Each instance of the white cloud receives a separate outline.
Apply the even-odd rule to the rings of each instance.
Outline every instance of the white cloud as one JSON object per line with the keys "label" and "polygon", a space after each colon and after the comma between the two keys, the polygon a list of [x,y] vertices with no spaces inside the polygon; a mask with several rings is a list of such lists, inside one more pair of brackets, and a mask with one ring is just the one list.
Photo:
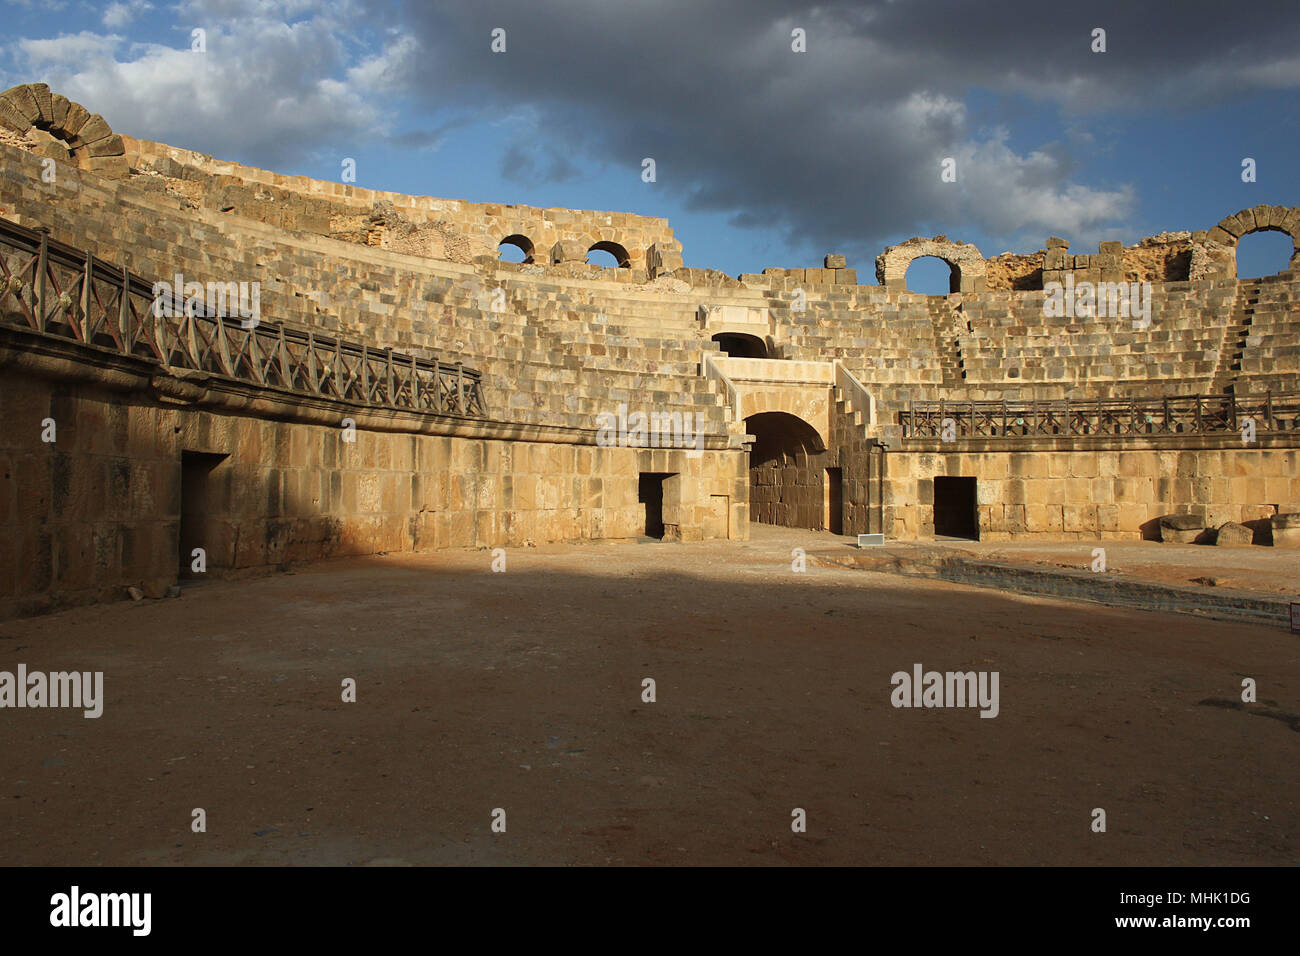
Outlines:
{"label": "white cloud", "polygon": [[152,9],[152,5],[146,0],[126,0],[126,2],[111,2],[102,14],[102,21],[105,26],[111,29],[116,29],[125,25],[146,11]]}
{"label": "white cloud", "polygon": [[190,52],[188,24],[178,47],[130,42],[118,35],[98,36],[87,32],[50,39],[20,40],[17,46],[28,75],[46,78],[51,86],[105,118],[119,132],[264,165],[300,160],[305,153],[323,149],[350,155],[360,137],[384,134],[389,123],[380,98],[372,95],[409,52],[410,41],[399,40],[377,56],[351,67],[338,25],[325,11],[290,23],[263,14],[306,10],[300,3],[243,5],[244,16],[229,23],[213,22],[206,30],[206,53]]}

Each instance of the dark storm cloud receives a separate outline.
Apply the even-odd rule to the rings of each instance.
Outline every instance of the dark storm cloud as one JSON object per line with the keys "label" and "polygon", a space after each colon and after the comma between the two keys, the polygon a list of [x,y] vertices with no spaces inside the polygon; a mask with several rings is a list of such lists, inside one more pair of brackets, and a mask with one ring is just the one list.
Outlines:
{"label": "dark storm cloud", "polygon": [[[571,167],[545,158],[575,141],[585,144],[587,160],[614,163],[638,177],[644,156],[657,160],[658,188],[680,195],[693,207],[727,213],[734,222],[827,247],[864,244],[944,223],[1002,237],[1018,231],[1083,233],[1124,219],[1135,197],[1125,185],[1075,183],[1072,144],[1043,134],[1043,142],[1012,145],[998,113],[974,121],[964,104],[971,89],[1018,95],[1059,110],[1066,120],[1100,111],[1180,110],[1259,90],[1300,85],[1295,2],[1253,4],[1249,12],[1227,13],[1221,4],[1182,3],[1154,13],[1130,4],[777,3],[760,0],[514,3],[411,2],[394,15],[388,5],[375,6],[376,15],[415,37],[420,51],[411,64],[414,91],[426,90],[428,106],[470,100],[501,116],[523,107],[537,113],[539,134],[522,137],[503,161],[513,175],[570,176]],[[943,157],[957,159],[959,183],[942,184],[938,174]],[[1106,29],[1107,53],[1095,55],[1089,48],[1093,27]],[[490,53],[490,31],[506,29],[507,53]],[[807,53],[791,52],[791,29],[807,30]]]}

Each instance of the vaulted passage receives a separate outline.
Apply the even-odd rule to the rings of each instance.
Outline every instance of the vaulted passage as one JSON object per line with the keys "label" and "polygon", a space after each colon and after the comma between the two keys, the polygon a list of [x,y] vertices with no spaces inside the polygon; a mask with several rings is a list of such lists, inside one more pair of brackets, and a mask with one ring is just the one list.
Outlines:
{"label": "vaulted passage", "polygon": [[766,346],[762,339],[752,335],[741,333],[718,333],[712,336],[712,340],[718,343],[721,351],[730,357],[739,358],[767,358]]}
{"label": "vaulted passage", "polygon": [[763,412],[745,419],[748,432],[756,437],[750,456],[750,521],[791,527],[818,530],[825,528],[826,503],[823,483],[826,463],[830,459],[813,427],[793,415],[781,412]]}

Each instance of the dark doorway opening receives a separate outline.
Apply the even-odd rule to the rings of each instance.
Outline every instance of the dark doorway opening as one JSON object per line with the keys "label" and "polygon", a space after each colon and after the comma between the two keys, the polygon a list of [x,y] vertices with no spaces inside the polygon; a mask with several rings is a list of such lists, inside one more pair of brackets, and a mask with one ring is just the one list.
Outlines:
{"label": "dark doorway opening", "polygon": [[197,548],[203,548],[207,570],[212,570],[213,536],[209,533],[211,506],[209,491],[209,477],[212,470],[229,456],[222,454],[215,454],[187,451],[181,451],[181,508],[179,532],[179,573],[181,578],[202,578],[201,574],[193,570],[195,558],[192,551]]}
{"label": "dark doorway opening", "polygon": [[721,351],[730,357],[739,358],[767,358],[766,344],[756,336],[740,333],[718,333],[712,336],[712,340],[718,343]]}
{"label": "dark doorway opening", "polygon": [[977,479],[973,477],[935,477],[934,482],[934,535],[972,539],[979,540],[977,500]]}
{"label": "dark doorway opening", "polygon": [[826,472],[826,514],[825,525],[827,530],[834,534],[843,534],[843,527],[842,470],[838,467],[827,467]]}
{"label": "dark doorway opening", "polygon": [[826,526],[826,495],[824,462],[831,460],[814,428],[796,416],[783,412],[762,412],[745,419],[746,430],[756,438],[750,452],[750,520],[754,522],[822,531]]}
{"label": "dark doorway opening", "polygon": [[638,501],[644,505],[645,521],[644,535],[651,538],[660,539],[664,538],[663,505],[663,484],[665,479],[671,477],[673,473],[640,473],[639,478],[639,490]]}

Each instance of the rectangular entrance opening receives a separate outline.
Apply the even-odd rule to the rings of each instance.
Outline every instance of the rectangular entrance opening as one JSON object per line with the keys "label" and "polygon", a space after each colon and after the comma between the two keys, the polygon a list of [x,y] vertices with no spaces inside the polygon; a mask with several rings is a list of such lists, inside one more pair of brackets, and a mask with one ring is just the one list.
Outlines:
{"label": "rectangular entrance opening", "polygon": [[203,577],[193,571],[193,549],[203,547],[208,570],[212,570],[212,536],[209,532],[210,499],[209,494],[209,477],[212,470],[229,456],[228,455],[181,451],[181,509],[179,531],[179,574],[182,579]]}
{"label": "rectangular entrance opening", "polygon": [[977,497],[977,479],[973,477],[935,477],[934,482],[934,535],[979,540]]}
{"label": "rectangular entrance opening", "polygon": [[825,517],[824,526],[826,530],[838,535],[843,534],[842,470],[838,467],[829,467],[825,469],[826,474],[825,489]]}
{"label": "rectangular entrance opening", "polygon": [[673,473],[640,473],[638,499],[644,509],[644,535],[651,538],[660,539],[664,538],[663,503],[663,485],[665,479],[671,477]]}

